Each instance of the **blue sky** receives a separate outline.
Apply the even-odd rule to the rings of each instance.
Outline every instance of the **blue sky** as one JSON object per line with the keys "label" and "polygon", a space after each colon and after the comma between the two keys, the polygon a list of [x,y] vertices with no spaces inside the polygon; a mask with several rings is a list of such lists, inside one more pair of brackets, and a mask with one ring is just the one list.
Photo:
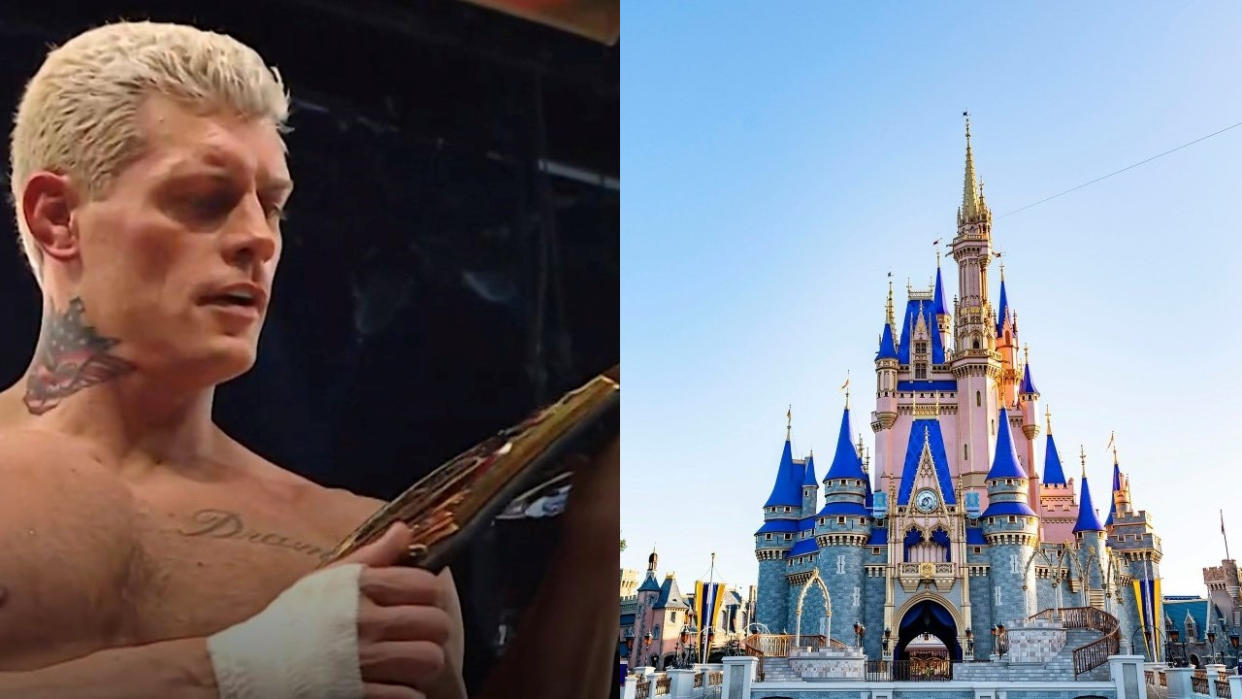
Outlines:
{"label": "blue sky", "polygon": [[[710,551],[728,582],[754,582],[753,540],[783,444],[786,405],[792,403],[794,452],[818,451],[821,479],[835,445],[845,372],[853,373],[855,424],[870,444],[869,413],[874,407],[874,356],[890,269],[902,302],[906,279],[925,287],[935,270],[934,238],[952,238],[962,185],[964,108],[971,112],[975,161],[994,214],[993,245],[1005,254],[1007,286],[1068,474],[1078,476],[1078,444],[1084,443],[1097,502],[1106,502],[1111,460],[1104,448],[1113,429],[1139,506],[1151,512],[1164,543],[1163,571],[1168,593],[1202,593],[1201,568],[1224,558],[1217,511],[1223,506],[1237,554],[1242,545],[1242,481],[1242,325],[1236,281],[1242,268],[1242,127],[1023,212],[1005,213],[1242,120],[1241,6],[1236,3],[708,3],[625,2],[622,71],[621,354],[626,376],[622,431],[621,531],[630,545],[621,566],[642,569],[653,544],[684,586],[707,574]],[[956,293],[956,268],[945,258],[947,293]]]}

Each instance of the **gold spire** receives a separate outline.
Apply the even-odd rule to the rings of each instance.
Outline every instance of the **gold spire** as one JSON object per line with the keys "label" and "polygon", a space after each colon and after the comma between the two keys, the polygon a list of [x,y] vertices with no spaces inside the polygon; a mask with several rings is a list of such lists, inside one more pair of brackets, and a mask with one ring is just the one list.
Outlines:
{"label": "gold spire", "polygon": [[791,433],[792,409],[791,403],[787,410],[787,434],[786,438],[789,442]]}
{"label": "gold spire", "polygon": [[1050,417],[1050,407],[1047,403],[1045,406],[1046,422],[1046,434],[1051,437],[1052,431]]}
{"label": "gold spire", "polygon": [[960,215],[961,221],[972,221],[979,217],[979,206],[978,195],[971,143],[970,122],[968,112],[964,111],[966,143],[966,154],[962,205]]}
{"label": "gold spire", "polygon": [[890,328],[894,326],[894,316],[893,293],[892,274],[890,270],[888,274],[888,294],[886,302],[886,321]]}
{"label": "gold spire", "polygon": [[862,434],[860,431],[857,436],[857,440],[856,451],[859,458],[861,460],[863,456],[863,441]]}
{"label": "gold spire", "polygon": [[1082,466],[1082,478],[1084,479],[1086,478],[1085,465],[1085,449],[1081,443],[1080,446],[1080,459]]}
{"label": "gold spire", "polygon": [[[1024,343],[1023,352],[1024,350],[1024,366],[1029,364],[1029,343]],[[1016,311],[1015,313],[1015,324],[1016,322]]]}

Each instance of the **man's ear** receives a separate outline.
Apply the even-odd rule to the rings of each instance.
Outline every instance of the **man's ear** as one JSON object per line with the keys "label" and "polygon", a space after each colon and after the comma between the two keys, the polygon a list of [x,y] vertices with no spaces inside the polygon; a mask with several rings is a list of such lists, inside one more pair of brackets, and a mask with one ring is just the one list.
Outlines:
{"label": "man's ear", "polygon": [[79,254],[79,243],[75,227],[71,225],[72,214],[79,202],[78,192],[69,176],[43,171],[33,175],[27,182],[20,201],[22,215],[32,236],[45,255],[64,261],[74,258]]}

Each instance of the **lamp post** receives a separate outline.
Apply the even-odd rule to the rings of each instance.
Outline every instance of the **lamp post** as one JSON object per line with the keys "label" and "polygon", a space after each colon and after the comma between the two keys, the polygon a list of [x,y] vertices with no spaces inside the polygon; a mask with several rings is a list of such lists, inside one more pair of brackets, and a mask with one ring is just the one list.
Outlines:
{"label": "lamp post", "polygon": [[678,666],[682,668],[688,667],[689,647],[689,642],[693,632],[687,622],[682,628],[679,634],[679,638],[680,646],[678,656]]}
{"label": "lamp post", "polygon": [[1236,674],[1242,675],[1242,659],[1239,648],[1240,644],[1240,635],[1236,626],[1229,635],[1229,644],[1233,651],[1233,663]]}
{"label": "lamp post", "polygon": [[972,629],[968,627],[965,631],[966,644],[967,648],[967,660],[970,661],[974,659],[974,642]]}
{"label": "lamp post", "polygon": [[[651,644],[653,637],[651,631],[647,631],[643,638],[644,659],[650,660],[650,655],[649,653]],[[653,668],[657,663],[652,662]]]}
{"label": "lamp post", "polygon": [[886,658],[889,657],[889,652],[891,637],[891,629],[886,627],[883,632],[882,645],[883,656]]}
{"label": "lamp post", "polygon": [[1166,635],[1168,639],[1166,651],[1166,664],[1175,667],[1181,667],[1182,657],[1177,651],[1180,638],[1180,631],[1169,622],[1166,626]]}
{"label": "lamp post", "polygon": [[855,636],[856,646],[860,651],[862,648],[862,640],[865,635],[866,629],[864,625],[860,622],[856,621],[853,626]]}
{"label": "lamp post", "polygon": [[1213,662],[1220,662],[1217,654],[1215,645],[1217,634],[1214,626],[1209,626],[1206,636],[1211,648],[1211,653],[1210,657]]}

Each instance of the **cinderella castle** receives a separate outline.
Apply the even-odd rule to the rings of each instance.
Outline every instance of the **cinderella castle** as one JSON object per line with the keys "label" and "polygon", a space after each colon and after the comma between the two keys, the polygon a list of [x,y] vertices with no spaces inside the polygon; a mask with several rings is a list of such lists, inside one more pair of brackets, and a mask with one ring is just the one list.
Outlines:
{"label": "cinderella castle", "polygon": [[1150,658],[1159,653],[1161,544],[1148,515],[1131,502],[1129,480],[1115,460],[1111,488],[1096,494],[1110,499],[1102,522],[1082,464],[1081,478],[1075,484],[1073,456],[1067,469],[1052,435],[1051,415],[1041,415],[1033,367],[1020,347],[1017,315],[1009,300],[1002,270],[996,306],[989,292],[989,264],[993,259],[992,216],[975,173],[967,119],[963,198],[949,252],[957,267],[957,295],[949,305],[938,262],[932,289],[910,290],[901,318],[895,316],[891,285],[875,358],[876,404],[869,421],[874,435],[874,463],[853,430],[847,392],[835,452],[821,481],[813,455],[794,457],[787,428],[783,452],[755,539],[759,578],[755,619],[774,633],[820,634],[852,645],[859,640],[867,657],[904,659],[915,648],[930,642],[952,660],[994,655],[1001,627],[1014,628],[1044,609],[1094,606],[1119,620],[1121,645]]}

